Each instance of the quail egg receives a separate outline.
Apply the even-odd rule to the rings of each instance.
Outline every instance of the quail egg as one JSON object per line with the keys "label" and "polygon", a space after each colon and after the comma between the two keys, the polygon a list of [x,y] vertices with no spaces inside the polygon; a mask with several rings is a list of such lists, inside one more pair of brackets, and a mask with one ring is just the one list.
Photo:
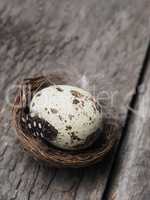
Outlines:
{"label": "quail egg", "polygon": [[102,123],[102,114],[101,105],[98,104],[93,96],[89,92],[77,87],[68,85],[53,85],[40,90],[34,94],[29,107],[30,115],[33,119],[31,124],[29,128],[32,129],[33,134],[44,139],[48,142],[56,147],[63,149],[70,150],[75,150],[84,149],[88,147],[94,143],[101,133]]}

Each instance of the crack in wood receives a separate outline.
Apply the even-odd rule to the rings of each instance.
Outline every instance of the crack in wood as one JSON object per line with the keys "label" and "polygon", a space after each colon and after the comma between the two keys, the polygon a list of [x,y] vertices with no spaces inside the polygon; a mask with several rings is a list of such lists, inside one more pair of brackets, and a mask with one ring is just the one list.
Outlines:
{"label": "crack in wood", "polygon": [[112,186],[112,181],[115,175],[114,173],[116,166],[117,168],[117,163],[120,150],[122,146],[122,144],[125,138],[128,133],[127,132],[129,124],[130,126],[130,121],[133,115],[132,110],[133,109],[134,109],[138,99],[139,94],[139,86],[142,85],[143,82],[146,75],[146,73],[148,69],[148,65],[150,61],[150,41],[149,41],[147,49],[145,53],[145,55],[142,66],[141,71],[139,75],[139,78],[136,85],[136,89],[135,92],[132,97],[131,100],[129,108],[131,108],[131,110],[129,109],[126,120],[118,145],[114,155],[114,157],[112,165],[107,182],[103,195],[102,200],[106,200],[110,189]]}
{"label": "crack in wood", "polygon": [[80,175],[80,178],[74,192],[73,200],[75,200],[77,196],[78,190],[82,181],[84,177],[84,173]]}
{"label": "crack in wood", "polygon": [[6,147],[1,151],[0,157],[3,157],[6,152],[8,148],[8,145],[4,146]]}
{"label": "crack in wood", "polygon": [[38,177],[40,170],[40,164],[37,169],[35,167],[35,176],[33,180],[33,182],[28,193],[27,200],[30,200],[33,188],[35,187],[36,181]]}
{"label": "crack in wood", "polygon": [[50,188],[51,185],[55,178],[57,173],[57,169],[56,168],[52,177],[51,177],[49,181],[45,190],[44,189],[42,193],[39,197],[39,200],[42,199],[43,196],[47,193]]}

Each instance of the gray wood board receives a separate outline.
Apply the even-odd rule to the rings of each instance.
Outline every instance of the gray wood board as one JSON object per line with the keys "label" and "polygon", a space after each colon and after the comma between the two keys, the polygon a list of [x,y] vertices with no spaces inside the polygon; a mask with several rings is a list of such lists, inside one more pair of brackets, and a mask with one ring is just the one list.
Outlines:
{"label": "gray wood board", "polygon": [[[68,0],[57,1],[48,0],[42,1],[38,0],[32,1],[1,0],[0,3],[0,102],[1,109],[0,124],[0,200],[19,199],[38,199],[42,200],[53,199],[80,199],[84,200],[88,199],[101,199],[109,173],[111,166],[110,158],[103,164],[85,169],[59,169],[49,168],[41,163],[33,160],[22,148],[16,136],[15,132],[11,127],[11,107],[6,103],[7,90],[19,80],[34,74],[47,73],[58,66],[71,72],[76,78],[80,78],[81,73],[86,75],[91,85],[95,85],[97,91],[101,89],[102,85],[109,91],[118,92],[116,98],[115,105],[122,117],[122,123],[124,124],[127,112],[127,106],[132,97],[132,92],[135,88],[142,64],[148,41],[149,18],[150,1],[131,0],[124,1],[114,0],[109,2],[102,0],[88,0],[66,1]],[[101,74],[105,77],[102,78]]]}
{"label": "gray wood board", "polygon": [[144,80],[139,86],[139,91],[136,104],[132,111],[131,119],[130,119],[126,133],[126,137],[124,138],[123,143],[120,150],[113,173],[111,182],[109,190],[108,199],[112,199],[112,195],[115,200],[131,200],[129,199],[136,200],[149,200],[150,198],[150,139],[150,115],[149,111],[150,105],[150,78],[149,80],[150,74],[150,51],[149,54],[149,63],[145,72]]}

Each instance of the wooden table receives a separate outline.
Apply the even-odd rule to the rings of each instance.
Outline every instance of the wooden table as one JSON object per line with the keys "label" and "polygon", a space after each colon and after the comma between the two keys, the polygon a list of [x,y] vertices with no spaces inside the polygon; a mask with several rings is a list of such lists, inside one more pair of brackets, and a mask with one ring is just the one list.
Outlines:
{"label": "wooden table", "polygon": [[[150,70],[149,57],[150,49],[148,49],[150,26],[150,0],[111,0],[111,1],[99,0],[0,0],[0,7],[0,113],[0,200],[101,200],[150,200],[150,127],[149,123],[150,93]],[[116,93],[114,104],[119,114],[122,127],[121,135],[115,152],[103,162],[97,165],[84,169],[61,169],[49,168],[41,163],[36,161],[25,152],[17,139],[15,131],[11,126],[11,108],[7,98],[9,92],[17,81],[35,74],[45,74],[57,68],[68,70],[77,78],[84,74],[98,90],[102,87],[102,81],[107,89]]]}

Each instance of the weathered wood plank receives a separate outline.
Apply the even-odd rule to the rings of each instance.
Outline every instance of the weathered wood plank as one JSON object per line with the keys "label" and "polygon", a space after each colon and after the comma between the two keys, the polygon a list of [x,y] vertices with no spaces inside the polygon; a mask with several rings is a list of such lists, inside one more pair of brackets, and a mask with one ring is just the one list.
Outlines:
{"label": "weathered wood plank", "polygon": [[136,104],[132,111],[125,138],[124,138],[122,146],[117,159],[115,167],[113,173],[109,190],[108,199],[112,199],[112,196],[114,196],[116,200],[118,199],[127,200],[131,199],[134,200],[148,200],[150,197],[150,150],[150,132],[149,134],[150,126],[150,115],[149,111],[150,105],[150,47],[149,50],[149,63],[146,71],[145,69],[145,74],[143,78],[143,82],[139,86],[139,91]]}
{"label": "weathered wood plank", "polygon": [[[1,114],[0,123],[0,199],[4,200],[13,199],[38,199],[42,200],[49,199],[78,199],[82,200],[91,199],[101,199],[105,186],[111,165],[110,161],[87,169],[50,169],[35,161],[26,153],[22,150],[10,123],[11,118],[10,113],[10,107],[6,104],[5,99],[7,89],[18,80],[36,73],[46,73],[57,66],[56,62],[64,68],[70,70],[78,78],[81,74],[86,72],[91,85],[95,85],[97,92],[102,86],[103,82],[107,83],[105,87],[109,90],[118,91],[115,105],[123,117],[123,124],[126,117],[127,109],[126,105],[130,102],[131,98],[129,92],[134,89],[138,78],[148,39],[148,22],[150,4],[149,0],[132,0],[124,1],[114,0],[109,2],[102,0],[88,0],[66,1],[68,0],[42,1],[38,0],[32,1],[0,0],[0,7],[0,95]],[[102,73],[104,76],[104,81],[100,79]],[[98,74],[95,78],[94,74]]]}

